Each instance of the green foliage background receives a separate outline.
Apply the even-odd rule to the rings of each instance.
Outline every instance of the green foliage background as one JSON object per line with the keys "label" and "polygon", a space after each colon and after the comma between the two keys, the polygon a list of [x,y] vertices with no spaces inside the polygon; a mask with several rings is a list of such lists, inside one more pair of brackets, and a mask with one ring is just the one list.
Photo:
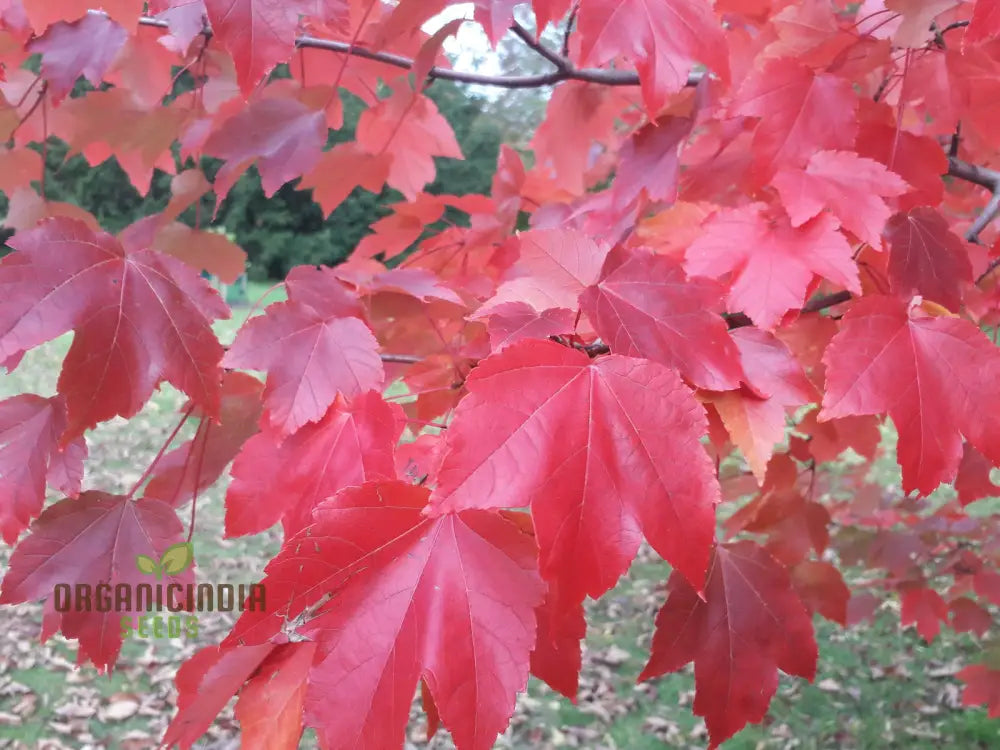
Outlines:
{"label": "green foliage background", "polygon": [[[389,212],[388,205],[403,198],[396,190],[386,189],[376,196],[358,188],[327,218],[309,191],[295,190],[295,182],[283,186],[271,199],[265,198],[257,170],[252,166],[227,196],[213,222],[214,196],[207,196],[200,207],[202,224],[223,227],[248,254],[251,279],[281,279],[293,265],[319,263],[332,265],[345,259],[374,222]],[[106,231],[117,232],[141,217],[163,210],[170,198],[170,175],[156,172],[148,195],[141,197],[113,158],[92,169],[81,155],[66,159],[67,147],[53,138],[48,151],[47,199],[74,203],[93,213]],[[488,193],[503,135],[485,100],[450,82],[437,81],[427,91],[454,130],[466,160],[437,159],[437,179],[426,189],[433,193]],[[364,104],[345,93],[345,127],[330,134],[330,144],[354,139],[355,128]],[[211,180],[222,162],[206,157],[201,165]],[[193,225],[196,211],[192,207],[180,219]]]}

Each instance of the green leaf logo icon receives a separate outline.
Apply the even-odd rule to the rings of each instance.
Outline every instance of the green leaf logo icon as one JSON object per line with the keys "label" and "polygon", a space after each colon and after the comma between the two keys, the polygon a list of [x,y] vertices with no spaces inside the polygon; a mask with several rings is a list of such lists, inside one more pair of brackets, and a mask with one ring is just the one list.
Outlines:
{"label": "green leaf logo icon", "polygon": [[160,578],[160,571],[159,564],[153,559],[145,555],[139,554],[136,558],[137,569],[144,574],[155,574]]}
{"label": "green leaf logo icon", "polygon": [[162,572],[171,575],[181,573],[193,564],[193,545],[189,542],[183,542],[172,545],[166,549],[161,558],[159,563],[159,567]]}
{"label": "green leaf logo icon", "polygon": [[161,580],[164,574],[173,575],[180,573],[190,567],[193,562],[193,546],[189,541],[172,545],[166,549],[158,562],[150,557],[142,554],[136,555],[136,564],[139,571],[148,575],[154,575]]}

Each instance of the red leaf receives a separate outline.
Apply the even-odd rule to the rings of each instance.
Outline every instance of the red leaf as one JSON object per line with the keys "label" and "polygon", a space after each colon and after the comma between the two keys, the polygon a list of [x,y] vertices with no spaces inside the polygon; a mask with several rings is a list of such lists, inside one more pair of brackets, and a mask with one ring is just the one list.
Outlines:
{"label": "red leaf", "polygon": [[956,633],[972,632],[981,638],[993,626],[993,618],[989,611],[968,597],[961,597],[949,603],[949,610],[951,614],[951,627]]}
{"label": "red leaf", "polygon": [[813,154],[804,170],[782,169],[771,182],[779,193],[794,226],[799,226],[826,209],[830,210],[845,228],[862,240],[879,250],[881,233],[891,213],[883,197],[905,194],[908,186],[903,179],[874,160],[862,158],[852,151],[820,151]]}
{"label": "red leaf", "polygon": [[911,209],[907,214],[899,213],[891,218],[886,227],[886,237],[890,246],[888,272],[893,291],[908,298],[915,293],[954,311],[960,310],[965,285],[973,282],[972,269],[964,241],[951,231],[945,218],[933,208],[923,206]]}
{"label": "red leaf", "polygon": [[60,22],[49,27],[45,34],[28,45],[29,51],[41,54],[41,74],[48,82],[55,104],[71,92],[78,78],[83,75],[94,87],[99,87],[105,73],[127,40],[128,34],[120,25],[106,16],[94,14],[88,14],[73,23]]}
{"label": "red leaf", "polygon": [[204,270],[218,277],[223,283],[232,284],[246,271],[246,253],[224,235],[216,232],[195,229],[176,221],[162,222],[163,215],[150,215],[123,229],[118,238],[128,252],[149,248],[176,258],[198,271]]}
{"label": "red leaf", "polygon": [[32,394],[22,394],[0,402],[0,532],[5,542],[12,545],[31,520],[38,515],[43,506],[46,484],[68,495],[77,495],[83,474],[83,461],[87,452],[85,441],[81,437],[60,450],[58,441],[66,426],[66,415],[64,401],[58,397],[46,399]]}
{"label": "red leaf", "polygon": [[204,143],[204,154],[226,160],[215,179],[215,190],[221,202],[245,170],[256,160],[265,194],[269,198],[285,183],[307,172],[315,164],[326,141],[327,131],[324,114],[311,108],[294,98],[274,96],[255,100],[228,119]]}
{"label": "red leaf", "polygon": [[670,96],[684,87],[695,64],[701,63],[725,80],[729,75],[729,62],[725,40],[719,20],[712,11],[710,4],[701,0],[591,0],[581,4],[577,23],[581,37],[581,58],[588,64],[600,64],[623,56],[634,63],[639,74],[644,101],[648,112],[655,116]]}
{"label": "red leaf", "polygon": [[552,610],[552,602],[558,602],[559,597],[554,597],[550,594],[542,605],[536,608],[537,634],[535,646],[530,658],[531,674],[547,683],[552,688],[575,702],[578,690],[579,678],[582,663],[581,642],[586,632],[585,614],[582,604],[569,612],[560,614]]}
{"label": "red leaf", "polygon": [[740,354],[745,381],[751,387],[712,395],[711,399],[734,443],[745,455],[757,480],[763,482],[767,466],[776,445],[784,441],[786,429],[786,413],[788,408],[812,402],[818,395],[802,368],[783,343],[770,334],[752,327],[740,327],[731,333]]}
{"label": "red leaf", "polygon": [[722,306],[723,288],[715,282],[704,278],[688,278],[677,260],[639,250],[622,249],[614,250],[607,258],[598,283],[587,288],[580,297],[580,305],[612,352],[635,357],[644,357],[677,369],[696,387],[722,391],[737,388],[744,375],[739,363],[739,351],[728,333],[726,324],[718,313]]}
{"label": "red leaf", "polygon": [[357,186],[374,193],[380,192],[388,177],[391,160],[386,154],[372,155],[365,152],[354,142],[336,144],[331,150],[322,154],[311,171],[307,172],[299,184],[299,189],[313,189],[313,197],[322,207],[325,214],[329,215],[347,198]]}
{"label": "red leaf", "polygon": [[388,153],[392,158],[387,181],[409,200],[414,200],[426,184],[433,181],[436,173],[433,157],[464,158],[448,121],[441,115],[433,101],[425,96],[413,93],[406,88],[400,87],[390,97],[367,109],[362,113],[357,126],[357,144],[375,157]]}
{"label": "red leaf", "polygon": [[316,644],[309,642],[281,644],[265,659],[248,683],[241,689],[234,716],[241,724],[241,749],[246,750],[298,750],[303,727],[303,706],[309,672],[316,649]]}
{"label": "red leaf", "polygon": [[64,444],[98,423],[117,415],[131,417],[139,411],[161,380],[166,380],[187,394],[213,418],[219,411],[222,349],[210,327],[211,319],[228,317],[228,310],[215,291],[190,268],[174,259],[151,250],[127,251],[110,235],[93,232],[78,220],[50,219],[36,229],[19,233],[8,242],[16,251],[0,262],[0,287],[11,290],[0,303],[0,362],[70,330],[76,331],[57,385],[68,406],[68,427],[62,438]]}
{"label": "red leaf", "polygon": [[965,683],[962,699],[963,706],[971,706],[986,705],[989,718],[1000,718],[1000,669],[994,669],[984,664],[967,666],[957,673],[956,677]]}
{"label": "red leaf", "polygon": [[669,116],[650,123],[636,131],[623,146],[619,154],[620,162],[616,172],[613,188],[618,202],[626,206],[643,194],[650,200],[656,201],[673,202],[677,199],[677,187],[680,164],[680,147],[690,134],[694,123],[693,118]]}
{"label": "red leaf", "polygon": [[778,685],[778,670],[813,680],[818,655],[810,616],[793,589],[787,571],[757,545],[744,541],[716,548],[702,601],[682,576],[673,572],[668,583],[668,600],[657,615],[650,659],[640,676],[642,680],[678,670],[691,661],[695,662],[695,714],[705,717],[713,749],[740,730],[748,722],[761,722]]}
{"label": "red leaf", "polygon": [[598,280],[608,249],[576,230],[558,229],[539,229],[521,233],[518,237],[519,259],[512,273],[513,277],[503,282],[492,297],[477,311],[477,315],[482,316],[495,310],[497,306],[512,302],[525,302],[539,312],[553,308],[578,309],[580,293],[588,286]]}
{"label": "red leaf", "polygon": [[962,452],[962,435],[993,461],[1000,464],[1000,431],[995,420],[981,418],[1000,407],[995,385],[1000,374],[1000,351],[970,322],[954,318],[912,318],[903,302],[884,297],[867,297],[857,302],[843,319],[842,328],[828,348],[824,358],[827,369],[827,387],[820,419],[857,415],[888,413],[899,431],[898,458],[902,471],[904,493],[918,490],[925,495],[955,478]]}
{"label": "red leaf", "polygon": [[948,606],[936,591],[923,587],[915,587],[902,591],[900,623],[903,627],[914,623],[918,632],[927,643],[931,643],[940,631],[941,623],[948,620]]}
{"label": "red leaf", "polygon": [[222,709],[250,676],[274,650],[288,647],[265,644],[225,648],[210,646],[203,648],[181,666],[175,678],[178,694],[177,704],[178,712],[167,729],[162,742],[163,746],[170,747],[177,743],[186,750],[205,732]]}
{"label": "red leaf", "polygon": [[345,490],[316,509],[313,526],[288,541],[267,568],[268,614],[245,612],[229,639],[266,639],[308,608],[315,611],[294,632],[317,642],[317,658],[305,699],[306,723],[316,728],[324,747],[391,747],[402,741],[418,679],[425,679],[441,718],[459,748],[489,748],[506,726],[515,704],[515,694],[526,686],[530,652],[535,640],[535,609],[545,593],[535,571],[535,549],[530,536],[499,514],[475,510],[429,518],[422,513],[429,491],[400,482],[384,482]]}
{"label": "red leaf", "polygon": [[[79,662],[92,661],[99,671],[105,671],[115,663],[122,643],[120,622],[123,616],[143,614],[133,596],[132,607],[121,607],[112,593],[118,584],[125,584],[134,592],[138,584],[152,582],[149,576],[139,572],[135,557],[140,554],[159,557],[167,547],[182,540],[183,528],[173,509],[157,500],[135,501],[101,492],[87,491],[75,499],[63,500],[47,508],[32,525],[29,534],[15,549],[2,584],[0,603],[11,604],[53,597],[56,584],[67,584],[75,591],[78,584],[87,584],[94,596],[92,609],[81,611],[72,608],[55,614],[65,637],[79,639]],[[114,605],[103,612],[98,605],[98,584],[108,584]],[[189,569],[174,577],[174,582],[185,584],[193,581],[193,571]]]}
{"label": "red leaf", "polygon": [[72,21],[84,17],[95,5],[99,6],[113,18],[127,28],[134,28],[143,8],[143,0],[102,0],[96,3],[92,0],[61,0],[57,2],[50,0],[20,0],[29,21],[39,35],[48,27],[60,21]]}
{"label": "red leaf", "polygon": [[523,341],[481,362],[465,383],[470,393],[460,402],[447,434],[447,449],[438,477],[433,506],[436,512],[479,507],[530,507],[540,550],[540,568],[544,577],[558,586],[560,613],[574,608],[587,594],[596,598],[612,587],[631,562],[644,535],[655,549],[700,589],[704,578],[713,531],[713,514],[720,493],[710,459],[699,442],[707,427],[703,411],[675,373],[659,364],[617,356],[590,361],[584,354],[551,342]]}
{"label": "red leaf", "polygon": [[279,63],[286,61],[292,54],[300,14],[305,15],[309,13],[310,0],[204,0],[209,22],[214,35],[233,58],[241,91],[247,98],[258,83]]}
{"label": "red leaf", "polygon": [[294,296],[288,301],[270,305],[264,315],[249,320],[240,331],[224,358],[225,367],[263,369],[268,372],[264,393],[268,424],[279,434],[290,434],[305,424],[321,419],[339,393],[349,398],[382,386],[384,374],[376,340],[367,326],[358,318],[333,316],[295,300]]}
{"label": "red leaf", "polygon": [[760,328],[773,330],[787,311],[802,307],[814,276],[819,275],[858,294],[861,290],[857,267],[846,239],[836,230],[837,222],[828,215],[822,215],[797,228],[791,226],[786,216],[768,217],[762,204],[754,204],[740,208],[721,210],[704,224],[702,234],[687,250],[685,268],[689,274],[719,278],[731,272],[732,280],[728,299],[730,311],[744,311]]}
{"label": "red leaf", "polygon": [[791,58],[778,58],[752,72],[734,96],[732,110],[734,114],[760,118],[753,139],[754,166],[759,182],[766,183],[780,167],[803,167],[816,151],[851,149],[857,127],[856,113],[858,100],[849,80],[826,73],[817,73],[807,66]]}
{"label": "red leaf", "polygon": [[342,488],[377,479],[395,478],[394,448],[402,432],[404,420],[401,407],[386,403],[377,392],[369,392],[354,399],[349,406],[339,399],[320,421],[305,426],[286,438],[273,428],[266,428],[247,442],[232,466],[233,481],[226,495],[226,536],[237,536],[262,532],[281,519],[287,537],[308,525],[315,507]]}
{"label": "red leaf", "polygon": [[799,596],[810,611],[819,613],[831,621],[847,626],[847,615],[850,592],[840,572],[834,566],[827,562],[807,560],[800,563],[791,569],[792,583]]}
{"label": "red leaf", "polygon": [[197,492],[201,492],[214,484],[247,441],[257,432],[262,406],[261,395],[263,387],[259,380],[242,372],[227,372],[223,381],[219,423],[204,419],[194,438],[166,455],[157,463],[156,469],[142,496],[160,500],[174,507],[182,505]]}
{"label": "red leaf", "polygon": [[973,10],[970,25],[965,34],[964,43],[969,44],[985,40],[992,37],[1000,36],[1000,6],[990,0],[976,0],[976,4]]}
{"label": "red leaf", "polygon": [[525,302],[507,302],[495,306],[487,312],[487,322],[492,350],[498,352],[514,343],[526,339],[543,339],[549,336],[568,333],[574,329],[576,320],[574,311],[564,308],[552,308],[539,312]]}
{"label": "red leaf", "polygon": [[954,483],[960,503],[964,506],[983,498],[1000,496],[1000,487],[992,482],[990,476],[993,464],[971,445],[966,443],[963,449],[963,454]]}

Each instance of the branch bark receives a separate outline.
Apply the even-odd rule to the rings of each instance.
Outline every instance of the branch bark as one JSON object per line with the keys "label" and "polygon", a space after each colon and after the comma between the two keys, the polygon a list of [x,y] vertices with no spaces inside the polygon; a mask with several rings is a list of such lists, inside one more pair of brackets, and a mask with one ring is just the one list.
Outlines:
{"label": "branch bark", "polygon": [[[575,80],[611,86],[636,86],[640,84],[637,72],[594,68],[577,68],[548,48],[542,53],[539,45],[531,47],[558,66],[556,71],[546,74],[515,76],[493,76],[432,66],[427,77],[432,80],[448,80],[463,83],[514,89],[550,86],[568,80]],[[379,62],[406,70],[412,69],[414,62],[412,58],[388,52],[371,50],[344,42],[304,35],[296,38],[296,47],[320,49],[340,54],[347,54]],[[168,28],[167,22],[153,17],[142,17],[139,24],[160,28]],[[703,78],[703,73],[693,72],[688,77],[687,86],[695,86]],[[212,36],[211,28],[206,28],[202,34]]]}
{"label": "branch bark", "polygon": [[[978,242],[980,233],[1000,214],[1000,171],[968,163],[949,155],[949,175],[981,186],[991,191],[991,198],[965,234],[965,240],[972,242]],[[996,266],[992,265],[978,281],[982,280]]]}

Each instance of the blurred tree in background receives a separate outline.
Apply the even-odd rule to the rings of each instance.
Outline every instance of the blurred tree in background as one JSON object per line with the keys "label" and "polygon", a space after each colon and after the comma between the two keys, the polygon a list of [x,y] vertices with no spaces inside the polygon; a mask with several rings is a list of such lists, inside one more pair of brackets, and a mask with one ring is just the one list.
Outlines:
{"label": "blurred tree in background", "polygon": [[[223,227],[248,254],[250,276],[257,279],[282,278],[292,266],[307,263],[334,264],[346,258],[375,220],[388,213],[387,205],[402,200],[401,194],[388,188],[377,196],[357,188],[327,219],[308,191],[295,190],[295,183],[283,186],[270,200],[264,195],[256,168],[252,166],[233,188],[213,221],[214,197],[209,193],[198,208],[202,226]],[[138,195],[113,157],[94,168],[79,154],[66,159],[67,145],[52,137],[48,151],[49,175],[45,191],[48,199],[76,204],[93,213],[106,231],[115,233],[142,217],[163,210],[170,198],[170,175],[157,171],[147,196]],[[427,192],[459,194],[488,192],[504,130],[495,114],[499,105],[452,83],[438,80],[427,92],[452,126],[466,160],[437,159],[437,178]],[[345,94],[345,127],[330,134],[331,142],[354,140],[354,129],[364,105]],[[205,157],[201,166],[211,180],[221,162]],[[196,209],[191,207],[180,219],[194,225]],[[6,213],[6,198],[0,195],[0,210]],[[449,221],[458,221],[458,216],[447,215]]]}

